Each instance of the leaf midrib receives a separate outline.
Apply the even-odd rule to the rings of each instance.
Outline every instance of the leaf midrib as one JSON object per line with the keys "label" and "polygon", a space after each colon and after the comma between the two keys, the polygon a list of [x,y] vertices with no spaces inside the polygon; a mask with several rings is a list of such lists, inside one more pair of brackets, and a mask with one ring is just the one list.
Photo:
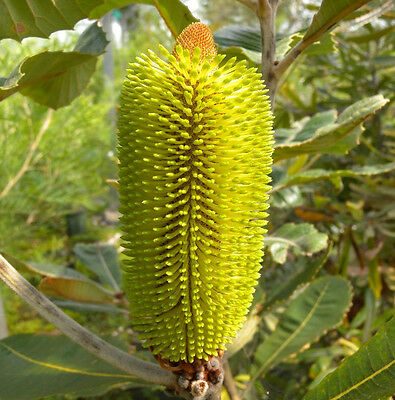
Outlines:
{"label": "leaf midrib", "polygon": [[33,359],[21,353],[9,346],[3,343],[0,343],[1,347],[2,346],[15,355],[20,358],[31,363],[39,365],[48,368],[59,370],[65,372],[83,375],[95,376],[98,377],[121,378],[134,378],[130,375],[118,374],[112,374],[96,372],[92,372],[80,370],[48,363],[41,361]]}
{"label": "leaf midrib", "polygon": [[350,392],[356,389],[363,384],[371,379],[372,379],[377,375],[381,373],[392,366],[395,362],[395,360],[392,360],[392,361],[373,373],[362,380],[341,393],[330,399],[331,400],[337,400],[339,399]]}
{"label": "leaf midrib", "polygon": [[261,366],[259,375],[263,372],[264,372],[266,368],[272,361],[290,342],[293,338],[297,336],[300,332],[306,325],[312,317],[316,309],[319,305],[322,299],[326,292],[329,285],[329,281],[325,286],[322,291],[318,297],[316,302],[298,328],[290,335],[288,339],[284,341],[272,355],[272,356],[267,359],[265,363]]}

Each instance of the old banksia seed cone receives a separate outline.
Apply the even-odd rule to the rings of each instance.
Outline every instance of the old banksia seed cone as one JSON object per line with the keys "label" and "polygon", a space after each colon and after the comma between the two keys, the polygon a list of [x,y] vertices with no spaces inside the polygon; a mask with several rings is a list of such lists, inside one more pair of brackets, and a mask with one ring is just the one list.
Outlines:
{"label": "old banksia seed cone", "polygon": [[266,220],[272,149],[272,114],[261,75],[253,68],[248,68],[245,62],[224,61],[225,56],[217,55],[211,33],[202,23],[194,23],[185,29],[179,37],[172,55],[161,46],[166,62],[151,51],[142,55],[131,65],[122,89],[119,125],[120,194],[125,253],[129,257],[125,262],[125,289],[131,305],[132,323],[147,347],[162,358],[171,361],[205,359],[217,354],[237,333],[245,319],[259,274]]}

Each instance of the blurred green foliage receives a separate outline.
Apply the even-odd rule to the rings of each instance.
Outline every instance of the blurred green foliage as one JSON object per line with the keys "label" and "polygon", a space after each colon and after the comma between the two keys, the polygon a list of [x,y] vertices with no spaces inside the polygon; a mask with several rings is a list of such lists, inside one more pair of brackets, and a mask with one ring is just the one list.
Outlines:
{"label": "blurred green foliage", "polygon": [[[380,94],[391,101],[366,120],[351,143],[336,154],[294,152],[276,162],[272,173],[274,190],[271,199],[271,219],[262,274],[251,313],[237,340],[232,346],[230,362],[237,388],[250,399],[290,400],[301,399],[309,390],[317,387],[344,359],[362,349],[353,360],[364,357],[364,343],[380,329],[377,342],[392,330],[386,322],[394,315],[393,300],[394,293],[395,179],[391,172],[374,175],[336,175],[336,171],[346,171],[395,162],[395,137],[393,104],[394,88],[393,11],[386,9],[374,16],[373,10],[389,2],[371,1],[368,5],[350,15],[336,27],[333,33],[298,58],[280,82],[274,111],[279,143],[292,137],[297,143],[310,138],[314,131],[333,122],[334,116],[362,99]],[[0,104],[0,194],[0,249],[21,260],[32,262],[51,263],[51,267],[31,264],[32,269],[20,267],[31,282],[45,290],[76,320],[97,333],[115,336],[144,358],[151,359],[130,329],[123,297],[103,278],[95,257],[78,257],[78,250],[99,241],[109,242],[114,259],[108,261],[109,269],[118,268],[117,254],[119,234],[116,194],[104,180],[116,178],[115,140],[113,115],[127,63],[148,49],[156,50],[159,43],[170,49],[173,42],[168,29],[154,9],[145,5],[121,9],[119,23],[123,30],[113,50],[114,76],[110,79],[104,73],[101,59],[86,91],[68,106],[53,112],[17,93]],[[255,31],[252,41],[221,49],[229,55],[245,59],[254,67],[260,57],[256,41],[259,25],[252,12],[237,1],[201,1],[197,13],[216,30],[229,25],[245,26]],[[285,0],[280,3],[277,21],[277,42],[283,44],[281,58],[308,27],[320,1]],[[0,75],[7,76],[22,59],[43,50],[72,50],[79,36],[75,31],[48,40],[29,38],[21,45],[7,39],[0,42]],[[2,285],[10,334],[50,331],[54,329]],[[76,301],[68,294],[55,293],[56,285],[48,286],[51,279],[58,284],[70,270],[82,274],[88,282],[110,292],[111,302]],[[309,316],[309,305],[322,292],[322,282],[343,288],[343,304],[334,310],[331,321],[324,317],[304,322],[300,309]],[[166,396],[162,390],[142,388],[117,388],[96,399],[162,399]],[[77,236],[67,231],[66,216],[87,208],[87,229]],[[282,328],[288,320],[307,329],[306,341],[297,336],[290,339]],[[265,364],[266,354],[272,342],[283,352],[269,369]],[[302,182],[298,176],[314,171],[335,172],[329,177]],[[88,294],[82,287],[73,286],[81,299]],[[350,303],[346,280],[352,284],[352,299]],[[293,180],[298,182],[286,188],[283,182]],[[288,340],[295,348],[280,347]],[[54,400],[70,398],[66,395],[50,397]],[[313,333],[322,334],[321,330],[329,330],[318,339]],[[337,294],[334,288],[328,298]]]}

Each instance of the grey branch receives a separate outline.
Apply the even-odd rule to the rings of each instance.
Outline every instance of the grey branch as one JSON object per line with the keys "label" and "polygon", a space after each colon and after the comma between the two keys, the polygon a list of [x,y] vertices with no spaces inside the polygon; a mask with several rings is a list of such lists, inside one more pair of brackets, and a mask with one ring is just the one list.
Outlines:
{"label": "grey branch", "polygon": [[276,48],[275,37],[275,23],[278,4],[278,0],[258,0],[257,14],[260,22],[261,36],[261,43],[262,51],[261,55],[262,73],[265,84],[268,90],[272,108],[273,109],[275,98],[275,93],[278,81],[274,71],[275,53]]}
{"label": "grey branch", "polygon": [[162,369],[157,365],[142,360],[126,353],[101,339],[90,332],[68,316],[47,298],[37,290],[14,269],[4,257],[0,253],[0,277],[4,282],[8,286],[41,315],[60,330],[73,341],[94,355],[102,359],[112,365],[130,374],[135,377],[140,378],[148,382],[166,386],[170,388],[176,388],[176,379],[174,375],[169,372]]}
{"label": "grey branch", "polygon": [[[204,393],[199,393],[193,394],[193,388],[186,390],[179,385],[179,377],[155,364],[147,362],[126,353],[101,339],[80,325],[68,316],[20,275],[10,263],[0,254],[0,279],[33,308],[43,317],[55,326],[63,333],[73,341],[97,357],[122,370],[130,374],[132,377],[139,378],[145,381],[164,386],[181,397],[190,400],[220,400],[223,375],[213,384],[208,385]],[[198,385],[200,381],[191,381],[192,385]]]}

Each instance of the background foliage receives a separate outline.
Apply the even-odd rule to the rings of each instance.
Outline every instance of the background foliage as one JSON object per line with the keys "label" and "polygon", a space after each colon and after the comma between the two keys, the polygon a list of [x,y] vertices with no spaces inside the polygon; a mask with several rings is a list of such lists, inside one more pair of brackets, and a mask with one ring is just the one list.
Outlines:
{"label": "background foliage", "polygon": [[[280,80],[274,109],[276,129],[270,230],[266,240],[262,276],[247,323],[227,352],[238,393],[248,399],[387,399],[394,391],[394,297],[395,177],[395,147],[393,123],[394,15],[389,1],[335,1],[331,8],[328,1],[285,0],[280,2],[277,21],[277,59],[283,59],[295,45],[309,38],[324,22],[334,21],[345,6],[351,8],[338,25],[302,54]],[[221,53],[247,60],[250,65],[259,67],[261,46],[259,24],[252,11],[237,1],[193,2],[139,1],[88,1],[79,11],[71,0],[61,12],[53,7],[42,9],[42,1],[34,0],[33,14],[14,7],[15,0],[0,2],[0,92],[0,167],[0,250],[25,276],[77,320],[101,335],[108,335],[115,344],[146,359],[153,359],[141,346],[129,325],[127,306],[122,291],[116,191],[105,180],[116,179],[114,126],[117,98],[127,63],[140,53],[161,43],[170,49],[173,37],[197,17],[210,24]],[[135,381],[70,343],[0,283],[9,336],[0,342],[0,370],[8,372],[0,378],[0,399],[49,398],[165,399],[164,390]],[[72,31],[53,32],[71,28],[82,18],[102,18],[108,40],[99,26],[83,21]],[[33,18],[43,12],[48,18]],[[37,335],[50,331],[52,337]],[[231,396],[224,387],[223,398]],[[18,16],[16,25],[9,15]]]}

